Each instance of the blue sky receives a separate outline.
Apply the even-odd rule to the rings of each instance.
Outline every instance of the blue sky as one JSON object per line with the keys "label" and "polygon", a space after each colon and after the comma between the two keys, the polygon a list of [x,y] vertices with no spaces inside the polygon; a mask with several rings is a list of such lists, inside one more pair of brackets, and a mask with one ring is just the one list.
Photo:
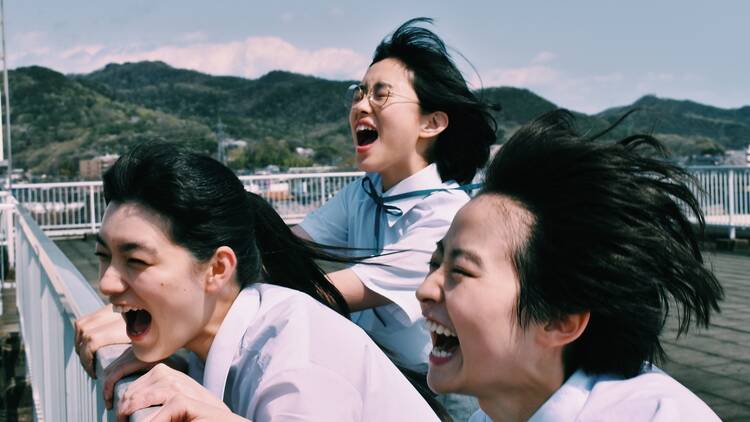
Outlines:
{"label": "blue sky", "polygon": [[[750,105],[750,1],[730,0],[715,2],[685,0],[575,1],[505,1],[447,2],[412,0],[369,2],[325,1],[133,0],[5,0],[6,31],[9,66],[43,65],[67,73],[84,73],[103,67],[106,63],[143,60],[162,60],[176,67],[190,68],[212,74],[256,78],[273,69],[282,69],[334,79],[357,79],[364,73],[374,48],[383,36],[410,17],[425,16],[435,18],[433,29],[475,66],[484,86],[513,86],[529,88],[560,106],[591,113],[610,107],[629,104],[645,94],[692,100],[726,108]],[[462,58],[456,57],[467,78],[479,87],[479,79]]]}

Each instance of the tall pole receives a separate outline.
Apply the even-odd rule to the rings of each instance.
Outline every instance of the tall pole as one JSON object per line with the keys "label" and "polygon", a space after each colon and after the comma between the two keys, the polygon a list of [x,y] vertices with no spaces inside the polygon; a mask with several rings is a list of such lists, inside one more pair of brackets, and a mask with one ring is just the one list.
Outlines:
{"label": "tall pole", "polygon": [[11,135],[10,117],[9,92],[9,88],[7,68],[7,61],[5,35],[4,8],[4,0],[0,0],[0,24],[2,27],[2,48],[3,70],[3,78],[5,101],[5,112],[6,120],[5,125],[7,136],[7,186],[8,192],[11,192],[12,176],[12,158]]}

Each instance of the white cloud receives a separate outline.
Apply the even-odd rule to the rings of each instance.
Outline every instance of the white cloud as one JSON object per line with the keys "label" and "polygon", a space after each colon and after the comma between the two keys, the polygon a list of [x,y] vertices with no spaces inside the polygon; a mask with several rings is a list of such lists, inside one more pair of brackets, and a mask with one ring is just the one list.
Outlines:
{"label": "white cloud", "polygon": [[[482,75],[482,81],[485,86],[521,86],[530,88],[549,85],[556,83],[560,80],[559,72],[550,67],[534,65],[515,68],[500,68],[489,70]],[[475,79],[471,83],[476,86],[479,81]]]}
{"label": "white cloud", "polygon": [[368,58],[350,49],[338,48],[323,48],[314,50],[302,49],[278,37],[250,37],[244,40],[221,43],[200,42],[177,45],[167,45],[156,48],[145,48],[141,46],[122,47],[118,48],[99,45],[78,45],[59,51],[44,46],[47,41],[43,34],[27,35],[26,45],[33,46],[22,53],[9,56],[12,67],[34,64],[45,66],[67,73],[86,73],[100,68],[109,63],[135,62],[145,60],[160,60],[179,68],[186,68],[217,75],[233,75],[254,78],[278,69],[336,79],[359,79],[369,64]]}

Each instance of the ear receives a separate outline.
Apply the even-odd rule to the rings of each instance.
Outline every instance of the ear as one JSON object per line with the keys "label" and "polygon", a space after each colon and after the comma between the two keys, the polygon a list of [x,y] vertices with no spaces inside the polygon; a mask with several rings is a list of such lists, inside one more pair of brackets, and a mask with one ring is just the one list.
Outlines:
{"label": "ear", "polygon": [[420,138],[428,139],[432,139],[438,136],[443,131],[446,129],[449,123],[449,119],[447,113],[441,111],[437,111],[422,116],[421,121]]}
{"label": "ear", "polygon": [[210,262],[207,275],[208,277],[205,286],[206,292],[218,292],[234,280],[237,263],[237,258],[233,250],[227,246],[220,246],[215,252]]}
{"label": "ear", "polygon": [[557,320],[549,322],[545,325],[543,330],[538,330],[538,339],[541,344],[548,347],[563,347],[571,343],[581,336],[588,324],[590,317],[590,312],[582,312],[584,313],[569,314]]}

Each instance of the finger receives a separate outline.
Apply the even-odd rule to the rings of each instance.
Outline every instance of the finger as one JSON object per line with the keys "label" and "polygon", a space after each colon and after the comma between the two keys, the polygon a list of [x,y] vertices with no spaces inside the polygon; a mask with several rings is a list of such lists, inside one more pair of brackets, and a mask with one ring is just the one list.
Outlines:
{"label": "finger", "polygon": [[139,410],[147,408],[152,406],[161,405],[173,397],[177,393],[173,390],[157,385],[133,388],[134,384],[130,384],[127,389],[122,398],[118,403],[118,413],[129,415]]}
{"label": "finger", "polygon": [[88,328],[94,327],[98,325],[103,321],[106,321],[113,318],[113,316],[119,316],[119,314],[115,313],[111,304],[109,304],[104,306],[89,314],[85,315],[80,318],[76,319],[76,325],[79,329],[84,331]]}
{"label": "finger", "polygon": [[76,345],[76,352],[84,369],[92,378],[96,379],[95,368],[95,352],[102,346],[121,342],[121,336],[109,329],[105,327],[95,329],[91,331],[84,333]]}
{"label": "finger", "polygon": [[184,375],[161,363],[155,366],[147,373],[141,376],[130,384],[127,389],[122,398],[123,404],[121,405],[123,410],[131,413],[136,410],[166,402],[176,394],[183,392],[185,380],[180,379]]}
{"label": "finger", "polygon": [[190,408],[191,404],[187,398],[181,394],[176,394],[156,411],[145,418],[144,422],[170,422],[176,420],[180,421],[189,419],[191,415]]}
{"label": "finger", "polygon": [[103,377],[104,381],[103,388],[103,396],[105,403],[109,403],[108,408],[112,408],[112,401],[115,383],[125,376],[151,368],[155,364],[140,361],[135,356],[131,348],[129,348],[105,369]]}

